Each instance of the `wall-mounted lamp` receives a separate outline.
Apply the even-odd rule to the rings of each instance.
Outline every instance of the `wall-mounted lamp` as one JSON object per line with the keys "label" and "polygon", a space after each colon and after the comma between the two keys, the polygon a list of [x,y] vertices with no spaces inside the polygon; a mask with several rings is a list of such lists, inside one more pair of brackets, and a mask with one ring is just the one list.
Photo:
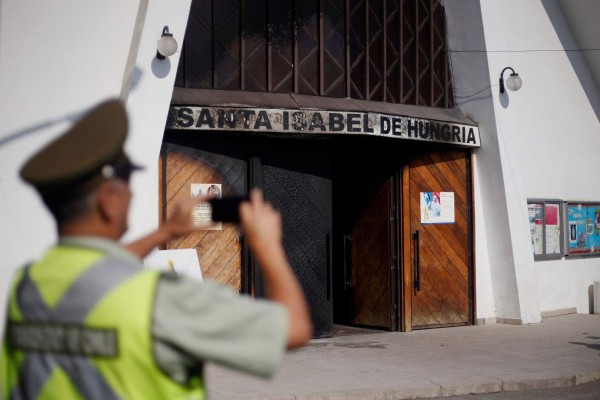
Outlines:
{"label": "wall-mounted lamp", "polygon": [[177,41],[173,38],[173,34],[170,33],[167,25],[163,29],[161,37],[157,43],[157,51],[156,58],[162,60],[173,55],[177,51],[178,45]]}
{"label": "wall-mounted lamp", "polygon": [[506,87],[512,91],[516,91],[520,89],[522,85],[522,81],[518,74],[511,67],[507,67],[502,70],[499,80],[500,93],[505,93],[505,87],[503,75],[505,71],[510,70],[513,72],[510,75],[506,80]]}

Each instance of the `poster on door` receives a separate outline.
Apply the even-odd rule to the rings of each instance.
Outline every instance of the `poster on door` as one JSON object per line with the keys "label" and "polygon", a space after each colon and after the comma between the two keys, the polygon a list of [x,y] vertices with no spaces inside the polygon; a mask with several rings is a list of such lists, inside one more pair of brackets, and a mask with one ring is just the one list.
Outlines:
{"label": "poster on door", "polygon": [[[191,183],[191,197],[206,196],[221,198],[222,188],[222,184],[212,183]],[[212,209],[209,203],[203,203],[196,206],[193,211],[192,216],[194,223],[198,226],[210,224],[212,220]],[[204,228],[204,230],[222,230],[222,223],[219,222]]]}
{"label": "poster on door", "polygon": [[455,223],[454,192],[420,192],[421,224],[438,224]]}

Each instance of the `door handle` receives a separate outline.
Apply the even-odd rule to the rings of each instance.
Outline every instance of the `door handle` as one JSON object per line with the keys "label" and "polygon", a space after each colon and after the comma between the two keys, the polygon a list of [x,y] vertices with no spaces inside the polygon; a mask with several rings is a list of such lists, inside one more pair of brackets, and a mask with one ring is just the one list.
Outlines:
{"label": "door handle", "polygon": [[419,249],[420,239],[420,234],[419,230],[415,230],[412,236],[414,243],[415,254],[414,259],[415,260],[414,265],[414,280],[413,285],[416,291],[420,291],[421,284],[420,279],[420,253]]}
{"label": "door handle", "polygon": [[252,274],[251,271],[250,262],[248,248],[245,238],[244,234],[240,232],[239,237],[238,236],[241,249],[241,292],[245,294],[251,294],[251,286],[252,288],[251,279]]}

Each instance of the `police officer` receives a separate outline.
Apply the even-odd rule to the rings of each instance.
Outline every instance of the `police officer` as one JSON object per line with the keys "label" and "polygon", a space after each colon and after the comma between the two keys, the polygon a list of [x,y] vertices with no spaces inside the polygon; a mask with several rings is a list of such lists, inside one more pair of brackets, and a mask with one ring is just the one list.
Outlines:
{"label": "police officer", "polygon": [[285,349],[301,346],[310,338],[312,331],[304,296],[292,272],[281,244],[281,223],[279,214],[263,201],[261,192],[256,190],[240,207],[241,226],[263,270],[268,287],[268,300],[251,300],[213,282],[203,283],[142,268],[140,258],[158,244],[192,232],[195,228],[191,218],[192,209],[201,199],[188,199],[179,204],[170,218],[159,229],[125,248],[117,243],[126,230],[130,198],[129,177],[138,167],[131,162],[123,150],[128,128],[126,112],[120,100],[109,100],[96,107],[64,134],[37,153],[21,169],[22,178],[35,187],[57,223],[59,241],[40,260],[17,270],[10,294],[0,371],[1,393],[6,399],[204,399],[205,389],[202,373],[204,361],[213,362],[258,375],[267,376],[273,373]]}

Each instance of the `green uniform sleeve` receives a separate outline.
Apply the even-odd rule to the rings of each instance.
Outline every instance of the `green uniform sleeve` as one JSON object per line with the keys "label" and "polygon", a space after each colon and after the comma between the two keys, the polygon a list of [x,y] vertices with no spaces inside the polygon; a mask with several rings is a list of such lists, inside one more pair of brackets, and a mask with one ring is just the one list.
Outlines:
{"label": "green uniform sleeve", "polygon": [[285,351],[289,324],[287,311],[279,304],[263,300],[254,300],[246,296],[241,296],[230,289],[210,281],[200,282],[184,278],[163,277],[159,281],[156,294],[152,327],[154,351],[157,365],[174,380],[181,383],[186,381],[190,372],[201,366],[203,362],[212,362],[238,370],[265,377],[270,376],[275,370]]}

